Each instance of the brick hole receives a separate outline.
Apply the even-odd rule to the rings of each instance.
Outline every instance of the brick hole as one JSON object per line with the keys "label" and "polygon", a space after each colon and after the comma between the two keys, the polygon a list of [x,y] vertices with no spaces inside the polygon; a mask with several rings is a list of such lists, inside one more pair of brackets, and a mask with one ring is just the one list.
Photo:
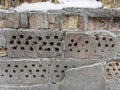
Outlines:
{"label": "brick hole", "polygon": [[112,66],[112,64],[109,64],[109,66]]}
{"label": "brick hole", "polygon": [[72,40],[71,38],[71,42],[74,42],[73,38]]}
{"label": "brick hole", "polygon": [[39,66],[40,67],[42,67],[41,63]]}
{"label": "brick hole", "polygon": [[56,65],[57,68],[61,67],[59,66],[61,65]]}
{"label": "brick hole", "polygon": [[120,63],[116,62],[116,66],[119,66],[119,64]]}
{"label": "brick hole", "polygon": [[75,45],[73,46],[77,46],[77,42],[73,44]]}
{"label": "brick hole", "polygon": [[29,72],[32,72],[32,70],[29,70]]}
{"label": "brick hole", "polygon": [[55,70],[54,70],[55,73],[59,71]]}
{"label": "brick hole", "polygon": [[46,36],[46,39],[50,39],[50,36]]}
{"label": "brick hole", "polygon": [[111,76],[110,72],[109,74],[108,72],[108,76]]}
{"label": "brick hole", "polygon": [[21,50],[25,50],[25,48],[23,47],[21,47]]}
{"label": "brick hole", "polygon": [[50,42],[50,45],[54,45],[54,42]]}
{"label": "brick hole", "polygon": [[16,50],[18,48],[15,46],[14,45],[13,50]]}
{"label": "brick hole", "polygon": [[46,72],[48,70],[44,69],[43,68],[43,72]]}
{"label": "brick hole", "polygon": [[3,49],[1,48],[0,48],[1,51]]}
{"label": "brick hole", "polygon": [[8,70],[5,70],[6,73],[8,73]]}
{"label": "brick hole", "polygon": [[35,67],[35,64],[32,64],[32,67]]}
{"label": "brick hole", "polygon": [[68,66],[64,66],[64,68],[68,68]]}
{"label": "brick hole", "polygon": [[42,47],[39,47],[40,52],[42,49]]}
{"label": "brick hole", "polygon": [[71,45],[73,44],[68,44],[69,47],[73,46]]}
{"label": "brick hole", "polygon": [[24,72],[23,68],[22,70],[21,68],[20,72]]}
{"label": "brick hole", "polygon": [[113,72],[114,71],[117,69],[113,68]]}
{"label": "brick hole", "polygon": [[16,39],[16,36],[12,36],[12,39]]}
{"label": "brick hole", "polygon": [[16,70],[13,70],[13,73],[16,73]]}
{"label": "brick hole", "polygon": [[46,51],[50,51],[52,49],[48,48],[43,49]]}
{"label": "brick hole", "polygon": [[29,66],[25,65],[24,68],[27,68]]}
{"label": "brick hole", "polygon": [[12,75],[9,75],[10,78],[12,78]]}
{"label": "brick hole", "polygon": [[30,36],[29,35],[28,40],[31,40],[33,38]]}
{"label": "brick hole", "polygon": [[108,73],[110,69],[109,68],[105,70],[107,71]]}
{"label": "brick hole", "polygon": [[8,64],[7,63],[7,67],[10,67],[12,65]]}
{"label": "brick hole", "polygon": [[85,41],[85,44],[88,44],[89,42],[90,41]]}
{"label": "brick hole", "polygon": [[62,70],[61,73],[64,73],[66,71]]}
{"label": "brick hole", "polygon": [[99,41],[99,36],[95,35],[97,41],[98,39]]}
{"label": "brick hole", "polygon": [[99,41],[98,46],[99,47],[101,47],[101,43]]}
{"label": "brick hole", "polygon": [[105,21],[100,21],[100,24],[103,28],[105,25]]}
{"label": "brick hole", "polygon": [[54,39],[58,39],[58,36],[54,36]]}
{"label": "brick hole", "polygon": [[3,77],[5,75],[2,74],[1,76]]}
{"label": "brick hole", "polygon": [[18,68],[20,66],[16,65],[15,64],[15,68]]}
{"label": "brick hole", "polygon": [[59,48],[55,48],[56,53],[58,50],[59,52]]}
{"label": "brick hole", "polygon": [[57,46],[60,46],[61,44],[62,43],[57,43]]}
{"label": "brick hole", "polygon": [[38,37],[38,38],[41,42],[42,38],[42,37]]}
{"label": "brick hole", "polygon": [[115,73],[115,75],[118,75],[118,73]]}
{"label": "brick hole", "polygon": [[36,41],[33,42],[36,46],[37,42]]}
{"label": "brick hole", "polygon": [[36,75],[33,75],[34,78],[36,78]]}
{"label": "brick hole", "polygon": [[109,41],[113,41],[112,37],[110,40],[109,38]]}
{"label": "brick hole", "polygon": [[29,45],[29,42],[27,41],[26,40],[25,45]]}
{"label": "brick hole", "polygon": [[19,41],[17,41],[17,44],[20,45],[22,43]]}
{"label": "brick hole", "polygon": [[117,70],[120,71],[120,68]]}
{"label": "brick hole", "polygon": [[9,44],[13,44],[14,42],[12,39],[9,43]]}
{"label": "brick hole", "polygon": [[41,75],[41,77],[45,77],[45,75]]}
{"label": "brick hole", "polygon": [[23,35],[19,35],[19,36],[21,39],[25,37]]}
{"label": "brick hole", "polygon": [[43,42],[43,45],[47,45],[47,42]]}
{"label": "brick hole", "polygon": [[29,75],[25,75],[25,77],[29,77]]}
{"label": "brick hole", "polygon": [[30,51],[33,51],[34,50],[33,47],[30,47]]}
{"label": "brick hole", "polygon": [[106,40],[106,37],[103,37],[103,40]]}
{"label": "brick hole", "polygon": [[78,53],[80,53],[80,50],[77,50]]}
{"label": "brick hole", "polygon": [[88,52],[88,49],[86,49],[85,52]]}
{"label": "brick hole", "polygon": [[41,70],[37,69],[36,72],[39,72]]}
{"label": "brick hole", "polygon": [[60,75],[56,75],[56,77],[60,77]]}
{"label": "brick hole", "polygon": [[108,47],[110,45],[106,44],[105,43],[105,47]]}
{"label": "brick hole", "polygon": [[69,51],[74,51],[71,49],[69,49]]}
{"label": "brick hole", "polygon": [[111,47],[114,47],[115,45],[116,44],[112,44]]}

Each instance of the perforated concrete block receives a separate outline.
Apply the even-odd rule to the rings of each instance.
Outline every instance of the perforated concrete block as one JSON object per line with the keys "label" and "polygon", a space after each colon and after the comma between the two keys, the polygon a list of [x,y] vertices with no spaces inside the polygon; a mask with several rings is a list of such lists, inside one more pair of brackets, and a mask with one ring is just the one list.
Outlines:
{"label": "perforated concrete block", "polygon": [[49,78],[48,64],[49,62],[47,60],[31,59],[13,59],[7,58],[9,59],[3,58],[1,59],[0,60],[0,84],[9,84],[22,85],[41,84],[48,83],[49,81],[50,76]]}
{"label": "perforated concrete block", "polygon": [[65,57],[69,57],[84,58],[111,58],[115,57],[117,53],[117,49],[118,45],[116,36],[112,33],[108,31],[101,31],[97,30],[99,31],[91,31],[84,33],[76,32],[72,33],[70,32],[66,34],[66,48]]}
{"label": "perforated concrete block", "polygon": [[12,31],[8,31],[6,34],[7,40],[8,56],[11,57],[45,57],[45,58],[49,57],[64,56],[64,51],[63,53],[64,47],[64,39],[63,32],[59,31],[47,31],[31,30],[20,30],[18,31],[14,30]]}
{"label": "perforated concrete block", "polygon": [[48,29],[49,27],[48,19],[46,18],[48,18],[47,15],[48,14],[35,13],[31,13],[30,17],[29,18],[30,28],[35,29],[39,29],[43,28],[44,29]]}
{"label": "perforated concrete block", "polygon": [[104,30],[109,30],[110,28],[111,22],[112,24],[112,19],[109,17],[89,17],[88,20],[88,27],[87,25],[89,31],[90,30],[99,30],[97,29]]}
{"label": "perforated concrete block", "polygon": [[61,83],[60,81],[60,90],[106,90],[106,82],[103,75],[102,69],[102,65],[101,64],[97,64],[93,65],[85,66],[73,69],[71,69],[67,71],[66,70],[65,77]]}

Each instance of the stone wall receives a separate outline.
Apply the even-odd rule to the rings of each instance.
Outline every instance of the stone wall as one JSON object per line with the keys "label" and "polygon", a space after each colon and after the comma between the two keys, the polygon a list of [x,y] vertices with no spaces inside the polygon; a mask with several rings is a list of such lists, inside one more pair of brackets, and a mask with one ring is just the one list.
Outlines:
{"label": "stone wall", "polygon": [[79,90],[119,90],[120,86],[119,81],[120,72],[119,68],[120,62],[119,56],[120,57],[119,39],[120,29],[120,9],[91,9],[69,8],[65,9],[56,11],[40,12],[25,12],[21,13],[15,12],[0,12],[0,90],[74,90],[72,89]]}

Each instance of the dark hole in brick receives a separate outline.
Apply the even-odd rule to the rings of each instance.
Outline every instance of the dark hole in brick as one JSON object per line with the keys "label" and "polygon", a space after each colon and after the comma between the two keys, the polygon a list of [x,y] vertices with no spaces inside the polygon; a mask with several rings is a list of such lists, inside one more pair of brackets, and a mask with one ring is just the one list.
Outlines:
{"label": "dark hole in brick", "polygon": [[104,38],[103,36],[103,40],[106,40],[105,36]]}
{"label": "dark hole in brick", "polygon": [[43,68],[43,72],[46,72],[48,70],[44,69]]}
{"label": "dark hole in brick", "polygon": [[56,77],[59,77],[59,75],[56,75]]}
{"label": "dark hole in brick", "polygon": [[37,38],[40,40],[42,40],[42,37]]}
{"label": "dark hole in brick", "polygon": [[109,64],[109,66],[112,66],[112,64]]}
{"label": "dark hole in brick", "polygon": [[57,43],[57,46],[60,46],[61,44],[62,43]]}
{"label": "dark hole in brick", "polygon": [[71,41],[72,42],[74,42],[73,38]]}
{"label": "dark hole in brick", "polygon": [[109,74],[108,72],[108,76],[111,76],[110,72]]}
{"label": "dark hole in brick", "polygon": [[113,68],[113,72],[114,71],[117,69]]}
{"label": "dark hole in brick", "polygon": [[27,68],[29,66],[25,65],[24,68]]}
{"label": "dark hole in brick", "polygon": [[0,48],[1,51],[3,49],[1,48]]}
{"label": "dark hole in brick", "polygon": [[8,42],[11,44],[12,44],[15,42],[13,41]]}
{"label": "dark hole in brick", "polygon": [[115,45],[116,44],[112,44],[111,47],[114,47]]}
{"label": "dark hole in brick", "polygon": [[21,47],[21,50],[25,50],[25,48],[23,47]]}
{"label": "dark hole in brick", "polygon": [[57,71],[58,70],[54,70],[55,74]]}
{"label": "dark hole in brick", "polygon": [[48,48],[47,47],[47,51],[50,51],[52,49]]}
{"label": "dark hole in brick", "polygon": [[46,36],[46,39],[50,39],[50,36]]}
{"label": "dark hole in brick", "polygon": [[22,43],[20,41],[16,41],[18,42],[16,43],[20,45]]}
{"label": "dark hole in brick", "polygon": [[12,48],[15,50],[18,48],[15,46]]}
{"label": "dark hole in brick", "polygon": [[39,47],[39,50],[42,50],[42,47]]}
{"label": "dark hole in brick", "polygon": [[88,49],[86,49],[85,52],[88,52]]}
{"label": "dark hole in brick", "polygon": [[33,51],[34,50],[33,47],[30,47],[30,51]]}
{"label": "dark hole in brick", "polygon": [[99,41],[98,46],[99,47],[101,47],[101,43]]}
{"label": "dark hole in brick", "polygon": [[98,39],[99,41],[99,36],[97,35],[95,35],[97,41]]}
{"label": "dark hole in brick", "polygon": [[116,66],[119,66],[119,64],[120,63],[116,62]]}
{"label": "dark hole in brick", "polygon": [[54,39],[58,39],[58,36],[54,36]]}
{"label": "dark hole in brick", "polygon": [[41,70],[37,69],[36,72],[39,72]]}
{"label": "dark hole in brick", "polygon": [[12,65],[8,64],[7,66],[10,67]]}
{"label": "dark hole in brick", "polygon": [[27,38],[30,40],[33,38],[30,36]]}
{"label": "dark hole in brick", "polygon": [[37,42],[35,41],[32,43],[37,44]]}
{"label": "dark hole in brick", "polygon": [[86,44],[90,43],[88,42],[90,41],[85,41]]}
{"label": "dark hole in brick", "polygon": [[29,45],[29,42],[27,41],[24,43],[27,45]]}
{"label": "dark hole in brick", "polygon": [[115,73],[115,75],[118,75],[118,73]]}
{"label": "dark hole in brick", "polygon": [[1,76],[3,77],[5,75],[2,74]]}
{"label": "dark hole in brick", "polygon": [[35,67],[35,64],[32,64],[32,67]]}
{"label": "dark hole in brick", "polygon": [[25,70],[21,69],[20,71],[23,72]]}
{"label": "dark hole in brick", "polygon": [[113,41],[112,37],[110,40],[109,38],[109,41]]}
{"label": "dark hole in brick", "polygon": [[69,49],[69,51],[74,51],[71,49]]}
{"label": "dark hole in brick", "polygon": [[16,65],[14,66],[17,68],[20,66]]}
{"label": "dark hole in brick", "polygon": [[59,48],[55,48],[55,51],[59,51]]}
{"label": "dark hole in brick", "polygon": [[68,44],[68,46],[72,46],[72,44]]}
{"label": "dark hole in brick", "polygon": [[80,53],[80,50],[77,50],[78,53]]}
{"label": "dark hole in brick", "polygon": [[41,63],[39,66],[40,67],[42,67]]}
{"label": "dark hole in brick", "polygon": [[107,72],[109,72],[109,69],[106,69]]}
{"label": "dark hole in brick", "polygon": [[8,71],[9,70],[5,70],[6,74]]}
{"label": "dark hole in brick", "polygon": [[118,70],[120,71],[120,67]]}
{"label": "dark hole in brick", "polygon": [[57,68],[61,66],[57,65],[56,65]]}
{"label": "dark hole in brick", "polygon": [[29,70],[29,72],[32,72],[32,70]]}
{"label": "dark hole in brick", "polygon": [[41,77],[45,77],[45,75],[41,75]]}
{"label": "dark hole in brick", "polygon": [[105,43],[105,47],[108,47],[110,45],[106,44]]}
{"label": "dark hole in brick", "polygon": [[12,76],[13,75],[9,75],[10,79]]}
{"label": "dark hole in brick", "polygon": [[25,75],[25,77],[29,77],[29,75]]}
{"label": "dark hole in brick", "polygon": [[50,42],[50,45],[54,45],[54,42]]}
{"label": "dark hole in brick", "polygon": [[45,42],[43,42],[43,45],[47,45],[47,43]]}
{"label": "dark hole in brick", "polygon": [[64,66],[64,68],[68,68],[68,66]]}
{"label": "dark hole in brick", "polygon": [[75,45],[73,46],[77,46],[77,42],[73,44]]}
{"label": "dark hole in brick", "polygon": [[12,36],[13,39],[16,39],[16,36]]}
{"label": "dark hole in brick", "polygon": [[64,73],[66,71],[62,70],[61,72]]}
{"label": "dark hole in brick", "polygon": [[34,79],[36,76],[37,75],[33,75]]}
{"label": "dark hole in brick", "polygon": [[23,35],[19,35],[20,38],[24,38],[24,36]]}
{"label": "dark hole in brick", "polygon": [[13,70],[13,73],[16,73],[16,70]]}

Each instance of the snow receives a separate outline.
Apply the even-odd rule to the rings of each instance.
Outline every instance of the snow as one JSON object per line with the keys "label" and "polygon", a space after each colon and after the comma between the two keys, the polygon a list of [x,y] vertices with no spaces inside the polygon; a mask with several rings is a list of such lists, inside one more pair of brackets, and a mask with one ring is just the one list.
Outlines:
{"label": "snow", "polygon": [[15,10],[18,12],[33,11],[45,11],[45,12],[49,10],[58,10],[69,7],[73,7],[77,8],[75,7],[80,8],[98,8],[102,7],[102,3],[100,1],[92,0],[59,0],[59,4],[55,4],[50,2],[51,1],[46,2],[42,2],[32,3],[27,3],[27,2],[22,4],[14,9]]}

